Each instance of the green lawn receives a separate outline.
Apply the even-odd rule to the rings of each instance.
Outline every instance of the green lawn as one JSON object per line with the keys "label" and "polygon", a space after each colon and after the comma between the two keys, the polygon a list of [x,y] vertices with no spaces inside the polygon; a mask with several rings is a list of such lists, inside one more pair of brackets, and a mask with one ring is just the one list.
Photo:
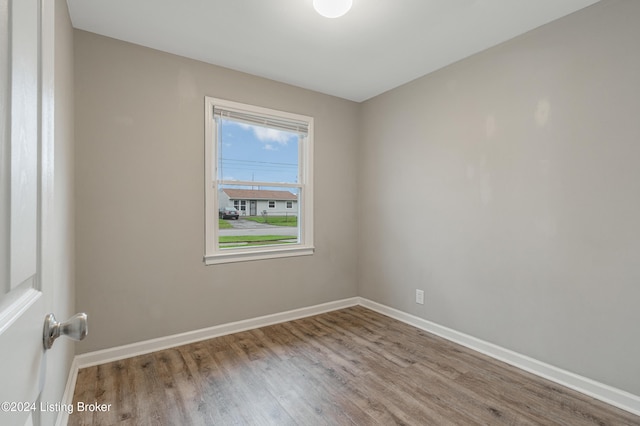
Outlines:
{"label": "green lawn", "polygon": [[274,235],[246,235],[242,236],[219,236],[219,243],[230,243],[241,242],[245,243],[260,242],[268,242],[286,240],[296,239],[297,238],[292,236]]}
{"label": "green lawn", "polygon": [[288,244],[293,243],[289,240],[296,240],[297,237],[277,235],[247,235],[243,236],[219,236],[219,242],[222,248],[244,247],[249,246],[271,244]]}
{"label": "green lawn", "polygon": [[297,216],[293,215],[289,216],[265,216],[267,217],[259,216],[251,216],[243,217],[243,219],[248,220],[254,221],[260,223],[267,223],[272,225],[297,227]]}
{"label": "green lawn", "polygon": [[219,229],[230,229],[234,227],[228,222],[229,221],[223,219],[219,219]]}

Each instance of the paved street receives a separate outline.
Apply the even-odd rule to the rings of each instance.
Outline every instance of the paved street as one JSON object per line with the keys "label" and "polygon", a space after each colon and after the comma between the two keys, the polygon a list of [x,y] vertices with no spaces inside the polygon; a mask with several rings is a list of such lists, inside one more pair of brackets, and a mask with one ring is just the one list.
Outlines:
{"label": "paved street", "polygon": [[267,224],[263,224],[247,220],[241,218],[237,220],[227,220],[233,227],[233,229],[223,229],[219,230],[219,235],[222,236],[256,235],[284,235],[296,237],[299,230],[295,227],[276,226]]}

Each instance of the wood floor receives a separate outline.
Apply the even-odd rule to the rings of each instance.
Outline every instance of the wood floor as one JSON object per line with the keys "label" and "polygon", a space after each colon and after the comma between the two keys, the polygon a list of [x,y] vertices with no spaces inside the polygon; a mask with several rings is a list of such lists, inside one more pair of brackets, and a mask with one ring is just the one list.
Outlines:
{"label": "wood floor", "polygon": [[112,404],[108,412],[73,412],[68,425],[412,425],[640,425],[640,418],[628,413],[362,307],[355,307],[205,341],[79,370],[73,402]]}

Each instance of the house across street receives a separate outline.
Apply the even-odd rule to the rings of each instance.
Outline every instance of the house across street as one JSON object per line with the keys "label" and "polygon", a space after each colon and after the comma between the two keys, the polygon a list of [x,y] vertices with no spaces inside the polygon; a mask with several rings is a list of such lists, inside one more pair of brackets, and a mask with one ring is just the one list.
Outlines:
{"label": "house across street", "polygon": [[298,211],[298,196],[290,191],[282,190],[241,189],[224,188],[219,190],[219,207],[233,206],[239,211],[241,216],[257,216],[262,215],[264,211],[267,215],[281,216],[286,216],[297,215]]}

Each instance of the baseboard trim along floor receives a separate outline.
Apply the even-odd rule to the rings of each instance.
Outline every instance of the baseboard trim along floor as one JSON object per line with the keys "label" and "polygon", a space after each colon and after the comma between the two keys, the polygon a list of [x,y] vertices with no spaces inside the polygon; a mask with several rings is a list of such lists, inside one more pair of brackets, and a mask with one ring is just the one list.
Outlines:
{"label": "baseboard trim along floor", "polygon": [[614,406],[640,416],[640,397],[630,393],[556,367],[529,357],[476,338],[381,304],[360,297],[359,304],[372,310],[436,335],[526,371]]}
{"label": "baseboard trim along floor", "polygon": [[[72,402],[77,374],[79,369],[145,354],[169,348],[239,332],[302,318],[349,307],[359,305],[436,335],[506,363],[634,414],[640,416],[640,396],[597,382],[479,339],[398,310],[361,297],[355,297],[346,299],[230,323],[107,349],[82,354],[75,357],[69,375],[62,402],[68,404]],[[63,410],[57,420],[57,425],[65,425],[68,419]]]}
{"label": "baseboard trim along floor", "polygon": [[[197,330],[144,341],[135,343],[77,355],[74,359],[63,396],[62,403],[72,404],[78,370],[84,368],[154,352],[173,347],[271,325],[320,314],[353,306],[360,304],[360,298],[355,297],[341,300],[254,318],[220,325]],[[65,426],[68,421],[68,414],[63,409],[57,419],[56,426]]]}

